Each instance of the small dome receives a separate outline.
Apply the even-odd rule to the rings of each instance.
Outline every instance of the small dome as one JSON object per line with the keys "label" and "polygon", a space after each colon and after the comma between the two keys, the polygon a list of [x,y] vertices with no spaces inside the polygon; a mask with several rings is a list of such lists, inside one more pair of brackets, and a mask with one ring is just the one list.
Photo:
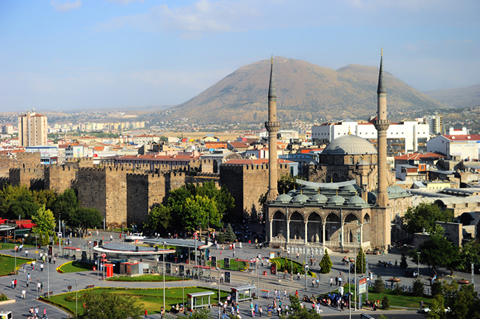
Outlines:
{"label": "small dome", "polygon": [[344,186],[340,189],[342,190],[354,192],[356,191],[356,189],[354,185],[346,185],[348,186]]}
{"label": "small dome", "polygon": [[397,185],[393,186],[391,186],[397,190],[397,193],[403,193],[407,191],[401,187]]}
{"label": "small dome", "polygon": [[300,194],[296,196],[293,199],[293,203],[304,203],[308,201],[309,199],[309,197],[303,194]]}
{"label": "small dome", "polygon": [[330,204],[337,205],[343,205],[345,201],[345,200],[342,196],[336,195],[332,197],[328,200],[329,205]]}
{"label": "small dome", "polygon": [[313,196],[309,201],[309,202],[322,203],[326,203],[328,199],[325,195],[321,194],[317,194]]}
{"label": "small dome", "polygon": [[348,134],[350,135],[344,135],[336,138],[325,148],[321,154],[345,155],[346,154],[354,155],[373,154],[378,154],[375,148],[370,142],[363,138],[358,136]]}
{"label": "small dome", "polygon": [[278,196],[275,200],[275,202],[288,203],[291,201],[292,197],[287,194],[282,194]]}
{"label": "small dome", "polygon": [[366,202],[360,197],[356,195],[352,197],[351,197],[348,202],[350,204],[352,204],[356,206],[360,206],[364,204],[366,204]]}
{"label": "small dome", "polygon": [[387,187],[387,193],[394,194],[398,193],[397,192],[397,189],[393,187]]}

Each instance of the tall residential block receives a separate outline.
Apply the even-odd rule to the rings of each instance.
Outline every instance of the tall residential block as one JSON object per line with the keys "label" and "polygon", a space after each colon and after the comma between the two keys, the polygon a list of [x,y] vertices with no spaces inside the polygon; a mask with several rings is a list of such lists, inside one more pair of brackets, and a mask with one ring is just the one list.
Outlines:
{"label": "tall residential block", "polygon": [[25,147],[30,146],[47,145],[47,117],[36,113],[28,111],[26,114],[19,116],[18,121],[19,142],[19,146],[23,146]]}

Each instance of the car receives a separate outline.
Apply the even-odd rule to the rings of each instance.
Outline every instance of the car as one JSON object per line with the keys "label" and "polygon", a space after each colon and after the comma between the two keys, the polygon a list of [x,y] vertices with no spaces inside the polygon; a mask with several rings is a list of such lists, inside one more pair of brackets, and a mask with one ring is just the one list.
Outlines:
{"label": "car", "polygon": [[146,236],[143,236],[143,233],[133,233],[130,235],[125,236],[125,240],[128,241],[133,241],[146,239]]}

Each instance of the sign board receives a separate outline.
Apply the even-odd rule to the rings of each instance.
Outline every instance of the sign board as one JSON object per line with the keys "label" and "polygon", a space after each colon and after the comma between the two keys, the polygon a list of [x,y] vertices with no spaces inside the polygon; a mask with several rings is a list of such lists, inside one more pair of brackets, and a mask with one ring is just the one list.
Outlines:
{"label": "sign board", "polygon": [[225,272],[225,283],[230,283],[231,281],[231,276],[230,272]]}
{"label": "sign board", "polygon": [[171,263],[166,263],[166,274],[171,274]]}
{"label": "sign board", "polygon": [[217,257],[215,256],[211,256],[211,266],[213,267],[217,267]]}
{"label": "sign board", "polygon": [[269,255],[269,257],[270,259],[275,258],[275,252],[271,252]]}
{"label": "sign board", "polygon": [[367,293],[366,292],[367,282],[367,278],[363,278],[359,279],[358,295],[359,294]]}
{"label": "sign board", "polygon": [[101,258],[106,258],[106,254],[104,253],[103,252],[101,256],[103,257]]}
{"label": "sign board", "polygon": [[229,258],[224,258],[224,269],[229,269],[230,267],[230,265]]}
{"label": "sign board", "polygon": [[184,276],[182,275],[184,275],[185,267],[184,265],[180,265],[179,269],[180,271],[180,275]]}

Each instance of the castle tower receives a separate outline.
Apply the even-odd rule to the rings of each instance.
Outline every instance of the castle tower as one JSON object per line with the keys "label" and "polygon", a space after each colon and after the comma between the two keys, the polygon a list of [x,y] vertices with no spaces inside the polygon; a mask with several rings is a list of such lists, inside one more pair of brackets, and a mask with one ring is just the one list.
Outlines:
{"label": "castle tower", "polygon": [[271,58],[271,67],[269,88],[268,95],[268,121],[264,123],[266,128],[269,133],[269,189],[267,199],[267,201],[272,201],[277,198],[278,194],[277,185],[277,134],[280,128],[280,124],[277,120],[276,103],[276,93],[274,77],[273,72],[273,55]]}
{"label": "castle tower", "polygon": [[383,50],[382,48],[377,94],[377,118],[375,121],[375,127],[378,133],[378,188],[377,205],[381,207],[387,207],[388,202],[387,183],[387,131],[390,125],[390,122],[387,118],[386,89],[384,82],[383,61]]}

